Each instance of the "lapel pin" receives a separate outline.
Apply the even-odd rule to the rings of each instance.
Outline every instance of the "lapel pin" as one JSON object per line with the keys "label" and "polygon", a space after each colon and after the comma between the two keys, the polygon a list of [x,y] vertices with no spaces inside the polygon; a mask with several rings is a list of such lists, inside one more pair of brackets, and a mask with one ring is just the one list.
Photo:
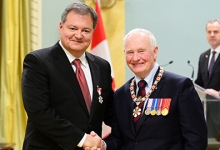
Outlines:
{"label": "lapel pin", "polygon": [[97,86],[97,91],[99,95],[98,100],[99,98],[99,103],[103,104],[101,103],[103,103],[103,99],[101,95],[102,93],[102,88],[99,88],[99,86]]}

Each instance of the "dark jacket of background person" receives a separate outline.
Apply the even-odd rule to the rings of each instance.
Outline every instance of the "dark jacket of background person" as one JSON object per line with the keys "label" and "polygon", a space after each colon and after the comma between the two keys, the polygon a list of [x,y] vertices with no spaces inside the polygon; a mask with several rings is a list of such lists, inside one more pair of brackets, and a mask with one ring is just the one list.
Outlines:
{"label": "dark jacket of background person", "polygon": [[212,74],[211,75],[209,79],[208,76],[208,65],[210,54],[210,49],[200,55],[199,61],[199,65],[197,79],[196,78],[195,83],[202,87],[206,89],[211,88],[217,91],[220,91],[220,57],[217,58],[214,65]]}

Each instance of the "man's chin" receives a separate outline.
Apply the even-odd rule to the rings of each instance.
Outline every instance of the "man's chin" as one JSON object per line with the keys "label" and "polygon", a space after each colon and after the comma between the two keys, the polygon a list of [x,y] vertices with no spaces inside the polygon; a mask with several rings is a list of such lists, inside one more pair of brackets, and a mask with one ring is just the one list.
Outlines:
{"label": "man's chin", "polygon": [[139,76],[139,78],[142,73],[143,75],[143,71],[138,70],[134,70],[136,71],[133,71],[135,75]]}
{"label": "man's chin", "polygon": [[76,45],[72,46],[71,47],[70,46],[71,50],[80,51],[85,51],[87,49],[85,47],[79,46],[74,46]]}

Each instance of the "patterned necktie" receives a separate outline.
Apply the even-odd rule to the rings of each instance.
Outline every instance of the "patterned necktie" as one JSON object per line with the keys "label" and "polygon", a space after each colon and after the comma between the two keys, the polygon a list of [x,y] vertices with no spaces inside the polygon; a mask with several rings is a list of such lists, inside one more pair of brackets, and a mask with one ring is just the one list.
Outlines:
{"label": "patterned necktie", "polygon": [[213,68],[215,61],[215,57],[216,51],[213,51],[212,53],[212,57],[210,62],[209,71],[209,79],[212,73]]}
{"label": "patterned necktie", "polygon": [[[140,80],[138,83],[139,90],[138,91],[137,98],[140,97],[144,97],[146,94],[145,88],[147,84],[148,83],[144,80]],[[139,120],[142,115],[142,111],[141,114],[136,117],[133,118],[133,122],[134,122],[136,130],[138,128],[137,125],[138,120]],[[142,109],[141,110],[141,112],[144,104],[144,102],[141,103],[137,106]],[[136,105],[135,106],[136,108]]]}
{"label": "patterned necktie", "polygon": [[76,76],[80,85],[81,90],[83,94],[83,96],[85,100],[86,105],[89,113],[90,113],[91,102],[91,98],[90,94],[86,80],[84,73],[81,67],[81,61],[79,59],[75,59],[73,62],[73,64],[76,68]]}

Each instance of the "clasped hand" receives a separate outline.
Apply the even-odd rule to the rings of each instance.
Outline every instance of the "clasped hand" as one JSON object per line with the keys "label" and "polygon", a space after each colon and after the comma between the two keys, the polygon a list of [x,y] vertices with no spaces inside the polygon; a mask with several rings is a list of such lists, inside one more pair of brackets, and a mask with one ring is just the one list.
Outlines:
{"label": "clasped hand", "polygon": [[93,130],[90,134],[87,134],[86,139],[83,145],[83,149],[86,150],[105,150],[104,142],[102,140]]}

